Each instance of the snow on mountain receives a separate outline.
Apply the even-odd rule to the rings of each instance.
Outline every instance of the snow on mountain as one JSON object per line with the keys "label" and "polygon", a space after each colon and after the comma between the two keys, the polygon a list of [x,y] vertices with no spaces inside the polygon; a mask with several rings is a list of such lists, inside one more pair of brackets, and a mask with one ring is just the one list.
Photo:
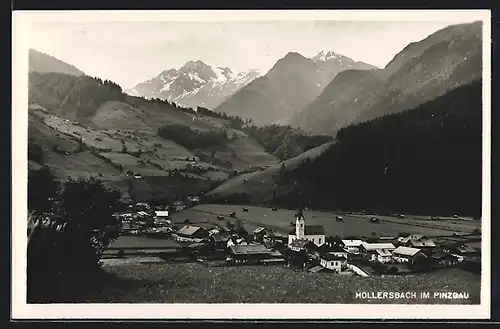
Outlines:
{"label": "snow on mountain", "polygon": [[133,88],[124,91],[131,96],[139,96],[147,98],[159,98],[165,100],[172,101],[182,106],[195,108],[200,106],[212,109],[219,105],[221,102],[252,81],[261,75],[258,70],[252,70],[237,73],[227,67],[217,67],[213,68],[200,61],[190,61],[178,70],[172,69],[163,71],[157,76],[147,81],[140,83]]}

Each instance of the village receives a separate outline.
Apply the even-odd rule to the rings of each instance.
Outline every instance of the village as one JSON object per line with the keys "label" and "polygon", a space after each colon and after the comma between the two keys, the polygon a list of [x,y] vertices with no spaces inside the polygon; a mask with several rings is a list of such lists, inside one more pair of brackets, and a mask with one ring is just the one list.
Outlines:
{"label": "village", "polygon": [[[384,275],[402,275],[427,272],[442,268],[459,267],[478,273],[481,267],[480,248],[470,246],[480,244],[481,238],[480,232],[458,235],[425,236],[421,234],[409,233],[398,236],[358,237],[326,236],[323,225],[310,225],[301,211],[296,212],[291,230],[287,233],[263,225],[249,232],[234,211],[226,215],[216,215],[216,221],[190,221],[189,217],[181,221],[172,221],[171,216],[199,203],[199,197],[188,197],[182,201],[176,201],[167,207],[152,207],[145,203],[138,203],[129,206],[130,211],[115,215],[121,219],[123,224],[121,234],[116,243],[112,243],[103,255],[103,259],[120,259],[141,256],[155,256],[169,262],[199,262],[209,266],[227,266],[281,264],[287,267],[312,273],[327,273],[345,275],[371,276]],[[127,238],[159,242],[149,245],[144,245],[127,242]],[[337,214],[335,221],[342,222],[347,219]],[[370,222],[377,223],[380,219],[375,216],[369,218]],[[241,212],[248,213],[250,209],[242,207]],[[274,213],[281,210],[277,208],[271,208]]]}

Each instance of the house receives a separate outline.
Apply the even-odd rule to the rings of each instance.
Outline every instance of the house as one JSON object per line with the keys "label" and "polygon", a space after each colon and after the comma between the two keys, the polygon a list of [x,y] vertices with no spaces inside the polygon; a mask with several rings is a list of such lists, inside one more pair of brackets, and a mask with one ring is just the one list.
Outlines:
{"label": "house", "polygon": [[444,252],[440,250],[435,250],[431,255],[430,257],[433,264],[447,267],[448,266],[453,266],[457,264],[458,264],[458,258],[448,253]]}
{"label": "house", "polygon": [[325,243],[325,238],[324,227],[321,225],[306,225],[304,215],[300,212],[296,214],[296,218],[295,229],[289,233],[288,240],[288,244],[290,244],[296,240],[307,240],[313,242],[317,247]]}
{"label": "house", "polygon": [[[376,254],[374,255],[376,260],[381,263],[387,263],[391,261],[392,261],[392,254],[390,250],[384,249],[377,249],[375,250]],[[373,259],[373,256],[372,257]]]}
{"label": "house", "polygon": [[433,240],[426,236],[418,234],[412,234],[406,237],[402,237],[398,238],[398,243],[403,246],[422,249],[424,248],[426,249],[433,248],[437,247]]}
{"label": "house", "polygon": [[396,249],[392,243],[369,243],[363,242],[360,247],[360,252],[370,259],[372,261],[378,261],[384,263],[391,261],[392,257],[392,251]]}
{"label": "house", "polygon": [[231,246],[240,245],[247,245],[249,244],[245,241],[246,240],[235,235],[233,235],[228,239],[226,244],[227,248],[230,248]]}
{"label": "house", "polygon": [[190,225],[186,225],[179,229],[175,234],[178,241],[189,241],[198,242],[204,239],[208,238],[209,235],[208,231],[201,227],[197,226]]}
{"label": "house", "polygon": [[348,253],[351,253],[356,254],[360,252],[360,248],[363,243],[363,241],[361,240],[341,240],[341,246],[343,246],[345,250],[346,249]]}
{"label": "house", "polygon": [[339,256],[332,254],[328,253],[323,255],[320,258],[320,265],[328,269],[335,271],[335,272],[340,273],[347,265],[347,259],[344,257]]}
{"label": "house", "polygon": [[162,210],[164,211],[155,211],[155,216],[159,218],[165,218],[169,217],[169,212],[166,210]]}
{"label": "house", "polygon": [[343,257],[347,258],[348,256],[348,252],[342,246],[338,245],[331,245],[323,244],[322,246],[318,247],[318,254],[320,255],[327,254],[331,254],[339,257]]}
{"label": "house", "polygon": [[253,231],[253,236],[255,241],[263,241],[264,236],[266,233],[266,229],[263,227],[259,227]]}
{"label": "house", "polygon": [[236,245],[230,246],[229,253],[229,258],[233,264],[244,263],[254,263],[259,262],[270,257],[271,252],[262,244],[255,244],[251,245]]}
{"label": "house", "polygon": [[312,242],[310,240],[300,239],[296,239],[298,240],[294,240],[290,245],[289,243],[289,249],[293,251],[298,252],[312,253],[316,251],[318,247]]}
{"label": "house", "polygon": [[472,247],[466,244],[458,244],[453,246],[452,246],[445,249],[444,251],[446,251],[457,258],[458,262],[463,262],[465,259],[475,257],[479,255],[480,255],[479,251]]}
{"label": "house", "polygon": [[397,248],[392,252],[393,258],[396,262],[403,263],[415,263],[415,260],[419,257],[427,257],[422,251],[421,249],[403,246],[400,246]]}

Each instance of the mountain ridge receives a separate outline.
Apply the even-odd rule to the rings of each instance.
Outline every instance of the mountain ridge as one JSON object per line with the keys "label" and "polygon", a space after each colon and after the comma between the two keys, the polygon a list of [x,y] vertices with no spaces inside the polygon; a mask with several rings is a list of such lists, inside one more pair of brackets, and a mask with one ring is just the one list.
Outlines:
{"label": "mountain ridge", "polygon": [[320,56],[321,52],[312,59],[295,52],[289,52],[283,57],[279,59],[265,75],[253,81],[235,93],[228,99],[217,107],[216,111],[251,119],[257,124],[262,125],[278,122],[288,117],[315,99],[321,92],[324,87],[335,75],[344,70],[356,68],[361,69],[373,69],[374,66],[361,62],[357,62],[344,56],[337,56],[329,58]]}
{"label": "mountain ridge", "polygon": [[[365,122],[384,115],[398,112],[413,108],[424,102],[435,98],[456,87],[467,83],[482,76],[481,59],[482,26],[480,22],[452,25],[435,32],[419,42],[410,43],[400,52],[381,70],[373,70],[379,82],[363,84],[367,81],[354,81],[350,84],[343,85],[343,89],[338,90],[328,85],[316,99],[295,114],[289,122],[292,126],[316,133],[325,133],[334,135],[339,129],[353,123]],[[334,78],[330,84],[334,85],[339,82]]]}
{"label": "mountain ridge", "polygon": [[259,71],[255,69],[237,73],[228,67],[217,66],[213,67],[206,64],[200,60],[190,60],[183,65],[179,70],[173,69],[163,70],[159,75],[138,84],[132,88],[125,90],[128,95],[150,98],[156,98],[175,102],[182,106],[195,108],[199,106],[211,109],[215,107],[232,94],[256,78],[260,75]]}
{"label": "mountain ridge", "polygon": [[29,48],[29,59],[28,68],[29,72],[48,73],[62,73],[71,75],[76,76],[81,76],[86,74],[74,66],[56,58],[50,55],[39,51],[33,48]]}

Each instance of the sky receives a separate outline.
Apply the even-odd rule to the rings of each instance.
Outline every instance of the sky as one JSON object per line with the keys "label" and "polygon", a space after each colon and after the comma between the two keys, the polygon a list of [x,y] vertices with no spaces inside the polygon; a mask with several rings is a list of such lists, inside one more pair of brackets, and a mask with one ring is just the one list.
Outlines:
{"label": "sky", "polygon": [[452,24],[465,22],[449,20],[443,21],[331,21],[241,21],[197,22],[140,22],[86,22],[62,23],[40,22],[31,24],[28,31],[29,47],[48,54],[75,66],[87,74],[114,81],[125,89],[156,76],[164,70],[173,68],[178,69],[189,60],[200,60],[209,65],[228,67],[238,72],[254,69],[259,69],[263,75],[281,58],[292,50],[310,58],[323,50],[329,50],[382,68],[409,43],[419,41],[440,29]]}

